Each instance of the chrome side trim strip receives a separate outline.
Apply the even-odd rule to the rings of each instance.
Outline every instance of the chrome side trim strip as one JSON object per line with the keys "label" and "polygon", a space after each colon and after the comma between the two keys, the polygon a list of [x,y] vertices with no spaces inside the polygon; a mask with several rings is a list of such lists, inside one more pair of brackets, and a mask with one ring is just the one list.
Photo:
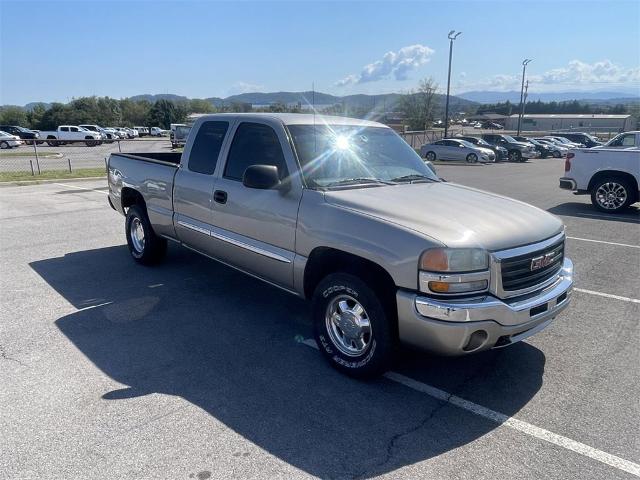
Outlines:
{"label": "chrome side trim strip", "polygon": [[211,234],[210,230],[205,229],[193,224],[179,220],[178,223],[179,225],[202,234],[210,236]]}
{"label": "chrome side trim strip", "polygon": [[291,260],[285,257],[275,253],[269,251],[240,241],[219,233],[213,231],[209,232],[212,237],[253,252],[281,262],[287,263],[291,263]]}
{"label": "chrome side trim strip", "polygon": [[292,261],[288,258],[273,252],[249,244],[235,239],[223,234],[197,226],[191,223],[181,220],[177,221],[179,225],[202,234],[210,236],[217,239],[236,246],[284,263],[292,263]]}

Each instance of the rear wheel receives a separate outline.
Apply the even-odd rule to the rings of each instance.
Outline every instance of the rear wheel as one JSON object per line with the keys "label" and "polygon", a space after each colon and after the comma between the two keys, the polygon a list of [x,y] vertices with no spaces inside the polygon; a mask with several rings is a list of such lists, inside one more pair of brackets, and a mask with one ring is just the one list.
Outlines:
{"label": "rear wheel", "polygon": [[159,263],[166,254],[167,244],[167,240],[156,235],[152,228],[144,208],[138,205],[134,205],[128,208],[125,224],[127,243],[131,254],[134,260],[139,263],[145,265],[151,265]]}
{"label": "rear wheel", "polygon": [[430,161],[434,161],[436,160],[436,156],[435,152],[431,151],[430,151],[426,154],[425,158]]}
{"label": "rear wheel", "polygon": [[623,211],[635,201],[635,195],[628,181],[623,178],[610,177],[597,181],[591,192],[591,199],[592,203],[598,210],[611,213],[617,213]]}
{"label": "rear wheel", "polygon": [[379,295],[359,278],[351,274],[335,273],[324,278],[316,288],[313,298],[313,313],[314,335],[319,348],[323,355],[332,366],[341,372],[357,378],[370,378],[384,373],[390,366],[396,346],[394,320],[390,308],[386,308]]}
{"label": "rear wheel", "polygon": [[52,147],[57,145],[59,143],[54,140],[56,140],[55,137],[51,136],[50,135],[47,139],[47,140],[46,144]]}

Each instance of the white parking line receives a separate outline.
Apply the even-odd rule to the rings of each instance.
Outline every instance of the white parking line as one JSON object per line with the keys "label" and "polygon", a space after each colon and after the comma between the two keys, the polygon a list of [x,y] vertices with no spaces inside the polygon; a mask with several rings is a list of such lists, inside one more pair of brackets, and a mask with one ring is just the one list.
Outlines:
{"label": "white parking line", "polygon": [[569,239],[583,241],[588,242],[599,243],[618,246],[633,248],[640,248],[640,246],[638,245],[625,244],[621,243],[612,242],[590,239],[583,238],[577,237],[568,236],[565,238]]}
{"label": "white parking line", "polygon": [[90,192],[106,195],[108,194],[107,192],[94,189],[91,189],[78,186],[59,183],[54,183],[54,185],[56,185],[70,189],[74,190],[78,189]]}
{"label": "white parking line", "polygon": [[636,299],[602,292],[595,291],[579,288],[574,287],[574,291],[580,292],[603,297],[608,298],[635,303],[640,303],[640,299]]}
{"label": "white parking line", "polygon": [[[526,422],[522,421],[451,394],[445,391],[394,372],[388,372],[383,376],[388,379],[447,403],[494,422],[502,426],[506,426],[536,438],[553,444],[634,475],[640,477],[640,465],[622,458],[597,449]],[[305,339],[302,343],[313,348],[318,349],[316,342],[312,339]]]}

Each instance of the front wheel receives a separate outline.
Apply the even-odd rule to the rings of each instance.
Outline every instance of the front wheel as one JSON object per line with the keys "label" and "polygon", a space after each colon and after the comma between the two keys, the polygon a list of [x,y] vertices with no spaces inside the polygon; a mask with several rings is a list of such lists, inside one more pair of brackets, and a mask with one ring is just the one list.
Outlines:
{"label": "front wheel", "polygon": [[560,151],[554,151],[552,154],[554,158],[561,158],[562,155]]}
{"label": "front wheel", "polygon": [[380,297],[358,277],[343,273],[329,274],[316,288],[313,298],[313,313],[314,335],[320,351],[332,366],[341,372],[357,378],[371,378],[382,374],[390,367],[396,344],[391,309],[385,309]]}
{"label": "front wheel", "polygon": [[466,160],[469,163],[477,163],[478,159],[477,155],[472,153],[467,155]]}
{"label": "front wheel", "polygon": [[428,151],[425,157],[426,159],[427,160],[432,162],[436,160],[436,156],[435,152],[431,151],[429,151],[429,153]]}
{"label": "front wheel", "polygon": [[11,148],[11,147],[7,141],[3,141],[1,142],[0,143],[0,149],[7,149]]}
{"label": "front wheel", "polygon": [[522,157],[523,159],[521,152],[518,150],[510,150],[508,156],[510,162],[523,162]]}
{"label": "front wheel", "polygon": [[136,262],[145,265],[151,265],[159,263],[165,255],[167,247],[167,240],[156,235],[152,228],[146,212],[144,208],[138,205],[133,205],[128,209],[125,224],[126,237],[129,250],[131,255]]}
{"label": "front wheel", "polygon": [[591,199],[592,203],[598,210],[610,213],[617,213],[623,211],[632,204],[635,200],[634,194],[629,184],[625,179],[613,177],[600,180],[595,184],[591,192]]}

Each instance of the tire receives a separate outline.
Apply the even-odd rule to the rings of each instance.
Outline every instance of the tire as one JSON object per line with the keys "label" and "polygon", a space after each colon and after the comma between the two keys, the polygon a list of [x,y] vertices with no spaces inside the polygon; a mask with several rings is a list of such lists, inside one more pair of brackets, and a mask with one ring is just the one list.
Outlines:
{"label": "tire", "polygon": [[11,147],[7,141],[1,141],[0,144],[0,149],[10,149]]}
{"label": "tire", "polygon": [[97,146],[99,143],[99,141],[95,140],[90,140],[90,137],[86,137],[85,140],[86,140],[85,142],[86,146],[90,147]]}
{"label": "tire", "polygon": [[630,205],[636,201],[635,193],[630,184],[626,179],[617,177],[607,177],[597,181],[591,191],[591,200],[594,207],[602,212],[613,213],[618,213],[627,209]]}
{"label": "tire", "polygon": [[558,151],[556,150],[555,152],[554,150],[552,154],[554,158],[561,158],[562,156],[562,154]]}
{"label": "tire", "polygon": [[510,162],[522,162],[523,158],[521,152],[518,150],[510,150],[508,156]]}
{"label": "tire", "polygon": [[131,255],[136,262],[143,265],[153,265],[158,263],[165,257],[167,246],[167,240],[156,235],[153,230],[144,208],[138,205],[133,205],[128,209],[125,221],[125,230],[128,247]]}
{"label": "tire", "polygon": [[426,159],[432,162],[436,160],[436,156],[435,152],[431,151],[430,151],[426,153],[425,158]]}
{"label": "tire", "polygon": [[59,144],[59,142],[54,141],[56,140],[55,137],[51,136],[47,138],[47,142],[46,142],[48,146],[53,147]]}
{"label": "tire", "polygon": [[334,273],[324,278],[316,288],[313,297],[313,314],[314,336],[320,350],[328,362],[340,372],[353,377],[364,379],[379,376],[390,367],[396,347],[395,322],[391,308],[386,308],[379,295],[359,278],[353,275],[344,273]]}
{"label": "tire", "polygon": [[467,155],[466,160],[469,163],[476,163],[478,162],[478,158],[476,154],[472,153],[471,153]]}

